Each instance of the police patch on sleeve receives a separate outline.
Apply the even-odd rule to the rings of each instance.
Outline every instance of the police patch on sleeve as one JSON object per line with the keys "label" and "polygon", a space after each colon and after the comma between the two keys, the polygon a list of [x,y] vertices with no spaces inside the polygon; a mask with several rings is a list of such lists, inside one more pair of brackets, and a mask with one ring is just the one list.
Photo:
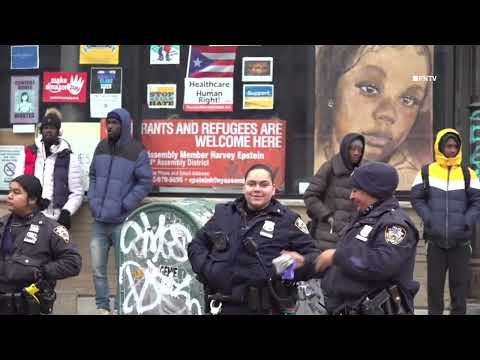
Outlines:
{"label": "police patch on sleeve", "polygon": [[56,226],[53,230],[53,232],[65,241],[65,243],[68,243],[69,241],[69,233],[67,229],[64,226],[60,225],[58,226]]}
{"label": "police patch on sleeve", "polygon": [[309,234],[308,228],[307,227],[303,220],[299,217],[298,217],[295,222],[295,225],[298,229],[307,234]]}
{"label": "police patch on sleeve", "polygon": [[385,230],[385,238],[386,242],[393,245],[397,245],[401,243],[405,238],[407,233],[406,229],[402,226],[398,225],[389,225]]}

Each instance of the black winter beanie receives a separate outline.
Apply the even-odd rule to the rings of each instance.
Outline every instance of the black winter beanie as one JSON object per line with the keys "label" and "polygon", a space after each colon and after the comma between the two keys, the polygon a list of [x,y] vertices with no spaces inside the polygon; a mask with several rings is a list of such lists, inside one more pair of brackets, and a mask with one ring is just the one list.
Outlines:
{"label": "black winter beanie", "polygon": [[399,177],[395,168],[388,164],[380,162],[370,162],[355,169],[351,176],[351,184],[354,188],[362,190],[374,197],[380,200],[386,199],[394,194],[399,182]]}

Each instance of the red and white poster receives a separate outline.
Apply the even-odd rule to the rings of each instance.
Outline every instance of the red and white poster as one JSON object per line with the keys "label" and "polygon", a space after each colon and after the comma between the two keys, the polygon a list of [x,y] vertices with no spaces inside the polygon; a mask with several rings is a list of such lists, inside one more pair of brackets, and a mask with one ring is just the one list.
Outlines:
{"label": "red and white poster", "polygon": [[200,119],[185,119],[163,120],[145,119],[142,124],[142,141],[150,157],[154,176],[154,186],[201,187],[210,187],[239,188],[243,185],[245,171],[254,164],[259,163],[267,164],[272,168],[274,175],[274,182],[279,190],[284,189],[285,177],[285,156],[286,122],[278,119],[258,120]]}
{"label": "red and white poster", "polygon": [[45,72],[43,78],[43,102],[70,103],[86,103],[87,76],[87,72]]}
{"label": "red and white poster", "polygon": [[184,101],[183,110],[186,112],[233,112],[233,78],[202,78],[198,79],[194,78],[185,78],[184,97]]}

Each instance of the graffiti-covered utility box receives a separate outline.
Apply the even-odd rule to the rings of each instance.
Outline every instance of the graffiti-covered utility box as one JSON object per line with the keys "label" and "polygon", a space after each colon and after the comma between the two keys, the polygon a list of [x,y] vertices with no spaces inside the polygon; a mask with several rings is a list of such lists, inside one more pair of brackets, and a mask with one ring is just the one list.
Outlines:
{"label": "graffiti-covered utility box", "polygon": [[127,218],[122,227],[118,241],[118,295],[120,303],[119,314],[184,315],[194,314],[199,315],[204,313],[204,294],[202,284],[196,279],[188,259],[187,247],[199,229],[210,219],[214,211],[214,203],[203,199],[185,199],[167,203],[153,203],[140,207]]}

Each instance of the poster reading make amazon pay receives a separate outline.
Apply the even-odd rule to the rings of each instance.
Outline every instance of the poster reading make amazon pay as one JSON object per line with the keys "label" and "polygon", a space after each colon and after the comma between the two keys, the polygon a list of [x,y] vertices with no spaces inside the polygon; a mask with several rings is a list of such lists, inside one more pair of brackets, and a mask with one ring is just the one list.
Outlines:
{"label": "poster reading make amazon pay", "polygon": [[91,71],[90,96],[90,112],[92,118],[105,118],[108,113],[109,112],[117,108],[122,108],[122,68],[118,67],[112,67],[110,68],[92,68]]}
{"label": "poster reading make amazon pay", "polygon": [[12,76],[11,79],[10,106],[10,123],[15,124],[28,124],[37,123],[39,111],[39,76]]}
{"label": "poster reading make amazon pay", "polygon": [[285,154],[286,122],[282,120],[240,120],[218,119],[188,119],[157,120],[145,119],[142,124],[142,141],[150,157],[154,178],[154,185],[157,189],[161,186],[226,188],[240,189],[244,182],[244,175],[247,169],[256,163],[265,163],[272,167],[274,175],[274,181],[280,191],[284,188],[285,178]]}
{"label": "poster reading make amazon pay", "polygon": [[86,103],[87,78],[87,72],[45,72],[43,78],[43,102],[70,103]]}

